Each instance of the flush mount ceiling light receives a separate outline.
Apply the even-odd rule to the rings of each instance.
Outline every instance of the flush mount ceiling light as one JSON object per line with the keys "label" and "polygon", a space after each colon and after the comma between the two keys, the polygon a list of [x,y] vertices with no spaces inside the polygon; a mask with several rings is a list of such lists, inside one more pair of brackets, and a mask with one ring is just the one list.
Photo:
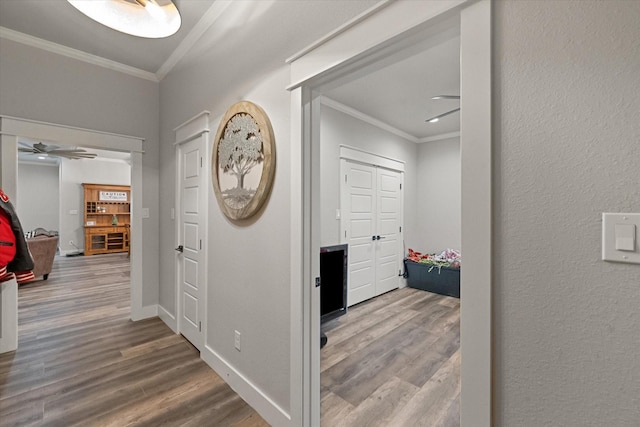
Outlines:
{"label": "flush mount ceiling light", "polygon": [[67,0],[71,5],[90,18],[102,24],[118,31],[138,37],[151,38],[161,38],[171,36],[177,32],[181,24],[181,17],[176,7],[171,0]]}

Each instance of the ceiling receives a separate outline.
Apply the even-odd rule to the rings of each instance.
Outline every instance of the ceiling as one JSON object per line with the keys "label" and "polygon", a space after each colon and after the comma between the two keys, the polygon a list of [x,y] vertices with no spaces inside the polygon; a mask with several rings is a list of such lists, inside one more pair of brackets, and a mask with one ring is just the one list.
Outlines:
{"label": "ceiling", "polygon": [[[382,3],[378,0],[352,0],[339,2],[326,0],[266,0],[244,1],[222,0],[174,0],[181,13],[182,26],[175,35],[162,39],[143,39],[120,33],[96,23],[83,15],[64,0],[0,0],[0,36],[17,40],[36,40],[40,46],[60,46],[108,60],[123,66],[124,73],[133,70],[143,77],[159,81],[173,68],[197,59],[205,48],[208,55],[218,55],[221,62],[228,61],[234,52],[243,50],[243,56],[249,54],[254,62],[281,64],[288,58],[365,11]],[[431,96],[442,94],[459,94],[459,39],[454,36],[367,74],[354,77],[346,84],[327,91],[325,96],[410,135],[414,141],[423,141],[438,135],[456,132],[459,128],[459,113],[453,114],[435,124],[426,124],[424,119],[457,107],[460,102],[450,100],[432,101]],[[198,49],[192,48],[198,40]]]}

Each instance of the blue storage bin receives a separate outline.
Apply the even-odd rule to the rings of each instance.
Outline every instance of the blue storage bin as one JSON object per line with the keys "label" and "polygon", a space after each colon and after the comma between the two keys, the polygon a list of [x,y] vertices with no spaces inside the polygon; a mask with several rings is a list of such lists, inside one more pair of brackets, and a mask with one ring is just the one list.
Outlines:
{"label": "blue storage bin", "polygon": [[405,270],[405,274],[409,287],[415,288],[444,295],[460,298],[460,269],[456,268],[443,267],[439,268],[430,264],[420,263],[406,259],[404,260]]}

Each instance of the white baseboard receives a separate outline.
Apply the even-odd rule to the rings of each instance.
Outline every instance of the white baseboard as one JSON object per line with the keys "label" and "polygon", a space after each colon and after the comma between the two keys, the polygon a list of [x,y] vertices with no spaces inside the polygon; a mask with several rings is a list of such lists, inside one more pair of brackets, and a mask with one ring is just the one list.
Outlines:
{"label": "white baseboard", "polygon": [[177,322],[176,317],[161,305],[158,305],[158,316],[174,333],[178,334]]}
{"label": "white baseboard", "polygon": [[212,369],[218,373],[229,386],[252,407],[271,425],[275,427],[285,427],[291,426],[291,416],[279,406],[254,384],[252,383],[212,349],[205,344],[204,349],[201,353],[201,357]]}
{"label": "white baseboard", "polygon": [[144,306],[134,312],[131,313],[131,320],[136,321],[158,316],[158,305],[154,304],[148,306]]}
{"label": "white baseboard", "polygon": [[73,255],[78,256],[78,253],[83,254],[84,252],[83,248],[82,250],[81,248],[79,252],[77,249],[70,250],[66,250],[60,249],[58,256],[66,256],[70,254],[75,254]]}

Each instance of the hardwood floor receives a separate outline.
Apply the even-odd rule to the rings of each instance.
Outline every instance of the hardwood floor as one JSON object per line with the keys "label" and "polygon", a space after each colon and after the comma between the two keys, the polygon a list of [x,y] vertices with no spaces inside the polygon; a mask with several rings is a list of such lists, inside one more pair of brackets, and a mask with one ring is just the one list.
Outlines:
{"label": "hardwood floor", "polygon": [[402,288],[349,308],[347,314],[324,324],[322,328],[328,338],[327,344],[321,351],[321,422],[323,427],[370,427],[374,426],[413,427],[418,426],[441,427],[459,427],[460,380],[459,299],[410,288]]}
{"label": "hardwood floor", "polygon": [[158,317],[136,322],[129,321],[129,260],[126,253],[86,257],[57,257],[48,281],[41,280],[24,285],[19,290],[19,346],[17,352],[0,354],[0,426],[210,426],[261,427],[269,425],[200,359],[197,351],[181,335],[175,335]]}

